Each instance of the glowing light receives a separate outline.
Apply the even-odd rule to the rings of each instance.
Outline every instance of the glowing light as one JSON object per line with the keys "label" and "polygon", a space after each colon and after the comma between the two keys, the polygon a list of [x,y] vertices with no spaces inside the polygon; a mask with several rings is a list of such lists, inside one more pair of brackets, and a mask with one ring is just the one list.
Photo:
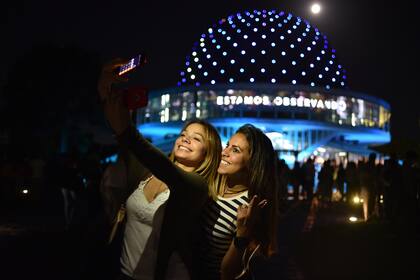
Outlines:
{"label": "glowing light", "polygon": [[349,217],[349,221],[352,222],[356,222],[359,220],[357,219],[359,218],[353,216]]}

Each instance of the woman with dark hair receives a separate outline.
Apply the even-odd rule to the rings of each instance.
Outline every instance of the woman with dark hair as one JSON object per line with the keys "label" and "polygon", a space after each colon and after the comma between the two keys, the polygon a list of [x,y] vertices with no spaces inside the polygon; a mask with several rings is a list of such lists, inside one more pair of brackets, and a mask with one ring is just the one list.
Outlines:
{"label": "woman with dark hair", "polygon": [[220,162],[221,148],[220,138],[215,128],[204,120],[194,120],[185,124],[179,136],[176,140],[171,154],[169,158],[157,149],[139,133],[131,122],[129,111],[122,103],[121,95],[111,90],[112,84],[118,80],[113,71],[122,64],[114,63],[105,67],[98,86],[106,117],[115,134],[120,147],[127,154],[126,158],[128,190],[122,202],[126,208],[126,220],[123,239],[121,258],[121,272],[118,279],[191,279],[192,247],[197,236],[195,227],[203,207],[209,196],[209,185],[217,181],[217,167]]}
{"label": "woman with dark hair", "polygon": [[277,177],[276,172],[277,158],[270,139],[259,129],[250,124],[246,124],[238,129],[236,133],[232,136],[223,151],[218,173],[223,176],[217,188],[213,190],[213,201],[208,204],[202,218],[202,235],[198,265],[198,279],[233,279],[239,275],[244,276],[248,271],[249,261],[256,253],[269,258],[277,249],[276,238],[277,222]]}

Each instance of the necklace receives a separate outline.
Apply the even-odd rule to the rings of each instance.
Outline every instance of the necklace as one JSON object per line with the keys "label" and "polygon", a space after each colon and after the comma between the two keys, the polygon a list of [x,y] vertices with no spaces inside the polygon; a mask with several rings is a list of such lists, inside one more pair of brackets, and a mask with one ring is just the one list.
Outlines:
{"label": "necklace", "polygon": [[248,190],[248,188],[242,185],[236,185],[232,187],[231,188],[226,185],[225,184],[222,197],[231,196],[233,196],[246,191]]}

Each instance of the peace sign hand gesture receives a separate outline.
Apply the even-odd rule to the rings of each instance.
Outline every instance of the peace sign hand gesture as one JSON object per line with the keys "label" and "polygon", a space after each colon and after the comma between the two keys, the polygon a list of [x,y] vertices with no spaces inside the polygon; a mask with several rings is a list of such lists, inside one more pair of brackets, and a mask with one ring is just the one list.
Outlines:
{"label": "peace sign hand gesture", "polygon": [[267,199],[259,199],[255,194],[248,205],[244,204],[239,207],[237,211],[237,230],[236,237],[249,237],[250,233],[249,232],[259,215],[261,209],[262,209],[267,205],[268,201]]}

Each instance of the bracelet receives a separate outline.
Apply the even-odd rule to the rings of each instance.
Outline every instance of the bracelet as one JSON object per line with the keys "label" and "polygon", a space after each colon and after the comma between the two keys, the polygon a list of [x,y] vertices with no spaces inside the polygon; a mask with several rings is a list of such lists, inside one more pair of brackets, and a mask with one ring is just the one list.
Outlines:
{"label": "bracelet", "polygon": [[250,240],[249,239],[245,237],[241,237],[235,236],[233,240],[235,248],[237,248],[239,250],[245,250],[250,242]]}

